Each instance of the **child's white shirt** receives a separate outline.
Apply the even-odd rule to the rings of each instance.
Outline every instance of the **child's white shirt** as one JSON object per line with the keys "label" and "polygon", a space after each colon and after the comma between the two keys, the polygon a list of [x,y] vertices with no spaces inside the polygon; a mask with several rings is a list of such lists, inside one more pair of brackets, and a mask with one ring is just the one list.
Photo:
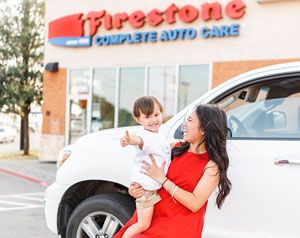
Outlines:
{"label": "child's white shirt", "polygon": [[141,172],[142,166],[143,166],[142,161],[145,161],[151,164],[151,160],[150,159],[149,154],[152,154],[158,166],[161,167],[163,162],[166,161],[164,173],[166,174],[171,161],[171,150],[170,145],[163,136],[158,133],[153,132],[143,129],[134,135],[141,137],[140,138],[143,140],[143,148],[141,149],[136,145],[137,154],[134,158],[134,164],[132,170],[132,174],[131,181],[139,183],[144,189],[152,191],[153,190],[157,190],[161,188],[161,185],[156,181]]}

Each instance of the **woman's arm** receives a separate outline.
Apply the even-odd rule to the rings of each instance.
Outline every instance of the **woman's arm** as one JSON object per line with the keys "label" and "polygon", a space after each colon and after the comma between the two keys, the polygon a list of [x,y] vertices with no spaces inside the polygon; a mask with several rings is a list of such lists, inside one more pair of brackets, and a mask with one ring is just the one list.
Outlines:
{"label": "woman's arm", "polygon": [[164,183],[163,186],[170,194],[173,198],[193,212],[198,211],[208,199],[212,193],[216,188],[219,182],[219,173],[217,165],[213,161],[209,161],[206,167],[203,175],[196,186],[193,192],[189,192],[179,187],[174,186],[172,181],[166,179],[168,178],[163,174],[164,164],[160,169],[157,165],[152,155],[150,157],[153,165],[151,165],[145,162],[143,168],[145,171],[144,173],[156,180],[160,183]]}
{"label": "woman's arm", "polygon": [[[193,192],[189,192],[179,187],[177,189],[176,187],[170,191],[171,197],[173,194],[173,198],[193,212],[197,212],[204,204],[216,188],[219,182],[218,169],[214,162],[210,161],[203,175],[199,181],[198,182]],[[168,180],[164,185],[163,187],[168,191],[169,187],[172,185],[172,181]]]}

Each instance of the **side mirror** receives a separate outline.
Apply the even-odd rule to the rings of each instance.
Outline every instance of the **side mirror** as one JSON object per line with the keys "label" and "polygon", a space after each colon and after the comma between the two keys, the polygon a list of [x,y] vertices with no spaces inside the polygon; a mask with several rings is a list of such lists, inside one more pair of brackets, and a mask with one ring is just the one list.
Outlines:
{"label": "side mirror", "polygon": [[227,131],[227,138],[232,138],[232,131],[228,126]]}
{"label": "side mirror", "polygon": [[286,116],[284,112],[276,111],[272,111],[274,112],[267,112],[266,117],[265,129],[278,129],[285,128],[286,126]]}
{"label": "side mirror", "polygon": [[174,138],[177,139],[183,139],[182,123],[177,129],[176,129],[176,130],[174,134]]}

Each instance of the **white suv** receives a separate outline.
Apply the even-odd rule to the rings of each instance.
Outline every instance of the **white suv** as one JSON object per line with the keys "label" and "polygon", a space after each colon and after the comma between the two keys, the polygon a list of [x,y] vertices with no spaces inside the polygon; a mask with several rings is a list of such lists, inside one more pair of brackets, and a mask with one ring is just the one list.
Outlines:
{"label": "white suv", "polygon": [[[202,103],[212,103],[217,104],[226,111],[228,119],[228,150],[230,158],[229,176],[233,185],[233,189],[220,211],[215,205],[215,195],[210,199],[206,217],[203,237],[212,238],[300,238],[300,75],[300,62],[295,62],[267,67],[245,73],[222,84],[207,93],[173,117],[161,127],[160,133],[169,141],[182,138],[181,127],[186,114],[196,105]],[[64,148],[61,152],[58,159],[58,169],[55,182],[47,189],[45,200],[45,212],[48,227],[54,232],[68,238],[99,237],[112,237],[131,216],[135,208],[134,201],[128,194],[127,187],[129,183],[131,167],[134,150],[130,147],[122,148],[119,143],[119,138],[124,135],[126,128],[131,133],[138,131],[141,127],[129,127],[101,131],[84,136],[75,143]]]}

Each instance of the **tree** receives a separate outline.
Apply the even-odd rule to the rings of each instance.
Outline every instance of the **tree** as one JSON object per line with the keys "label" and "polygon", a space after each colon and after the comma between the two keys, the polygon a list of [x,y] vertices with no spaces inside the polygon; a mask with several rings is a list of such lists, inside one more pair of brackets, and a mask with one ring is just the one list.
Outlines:
{"label": "tree", "polygon": [[0,90],[0,109],[5,112],[10,112],[17,113],[21,118],[21,149],[24,149],[24,155],[29,155],[29,125],[28,116],[30,112],[32,102],[40,103],[42,98],[42,73],[44,38],[44,2],[36,0],[20,0],[19,4],[12,5],[7,1],[0,0]]}

